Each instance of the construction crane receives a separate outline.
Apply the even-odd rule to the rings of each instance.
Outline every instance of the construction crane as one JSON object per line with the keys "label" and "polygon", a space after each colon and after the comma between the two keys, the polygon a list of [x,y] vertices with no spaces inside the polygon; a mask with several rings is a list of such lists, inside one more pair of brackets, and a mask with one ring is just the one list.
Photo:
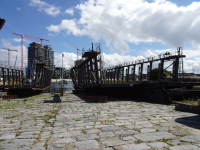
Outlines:
{"label": "construction crane", "polygon": [[8,50],[8,68],[10,68],[10,51],[14,51],[18,52],[18,50],[14,50],[0,47],[0,49]]}
{"label": "construction crane", "polygon": [[14,33],[13,34],[21,36],[21,71],[23,71],[23,39],[24,37],[36,40],[39,40],[37,41],[41,40],[41,44],[42,44],[42,40],[50,41],[45,39],[44,39],[37,37],[36,37],[29,35],[25,34],[25,35]]}
{"label": "construction crane", "polygon": [[76,48],[77,48],[77,61],[78,59],[78,54],[80,53],[78,48],[75,46],[72,42],[72,45]]}
{"label": "construction crane", "polygon": [[41,40],[41,45],[43,45],[43,41],[42,43],[43,40],[48,41],[50,41],[39,37],[37,37],[30,35],[25,34],[24,36],[28,38],[38,39]]}

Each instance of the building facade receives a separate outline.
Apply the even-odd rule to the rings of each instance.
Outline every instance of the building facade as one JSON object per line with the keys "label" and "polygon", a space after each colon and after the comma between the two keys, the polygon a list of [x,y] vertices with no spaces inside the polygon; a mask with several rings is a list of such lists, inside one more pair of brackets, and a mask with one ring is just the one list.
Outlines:
{"label": "building facade", "polygon": [[[62,78],[62,67],[55,67],[54,71],[53,72],[52,78],[58,79]],[[63,70],[63,78],[65,79],[69,79],[70,78],[69,74],[69,70],[66,70],[64,67]]]}
{"label": "building facade", "polygon": [[51,46],[49,45],[45,45],[43,48],[41,44],[42,43],[34,42],[30,44],[28,48],[28,63],[27,68],[28,68],[26,72],[27,78],[31,78],[33,74],[33,71],[35,68],[34,60],[36,59],[39,60],[48,60],[47,63],[48,67],[49,66],[53,71],[55,67],[54,64],[54,52]]}

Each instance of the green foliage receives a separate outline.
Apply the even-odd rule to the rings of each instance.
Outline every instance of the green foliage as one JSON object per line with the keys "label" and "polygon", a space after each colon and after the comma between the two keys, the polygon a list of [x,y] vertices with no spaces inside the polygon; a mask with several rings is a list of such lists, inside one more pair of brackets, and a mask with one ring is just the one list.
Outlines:
{"label": "green foliage", "polygon": [[195,103],[196,101],[192,98],[189,97],[188,99],[183,96],[182,104],[183,103]]}
{"label": "green foliage", "polygon": [[[152,70],[151,74],[152,72],[151,76],[152,80],[158,80],[158,68],[156,68],[152,69]],[[165,69],[164,68],[163,73],[164,71],[162,79],[166,79],[167,75],[168,75],[168,71]]]}
{"label": "green foliage", "polygon": [[20,134],[18,133],[16,133],[16,136],[20,136]]}
{"label": "green foliage", "polygon": [[143,141],[142,142],[139,138],[137,141],[137,143],[142,143]]}
{"label": "green foliage", "polygon": [[81,133],[86,134],[87,134],[87,132],[83,130]]}
{"label": "green foliage", "polygon": [[4,139],[0,139],[0,142],[6,141]]}

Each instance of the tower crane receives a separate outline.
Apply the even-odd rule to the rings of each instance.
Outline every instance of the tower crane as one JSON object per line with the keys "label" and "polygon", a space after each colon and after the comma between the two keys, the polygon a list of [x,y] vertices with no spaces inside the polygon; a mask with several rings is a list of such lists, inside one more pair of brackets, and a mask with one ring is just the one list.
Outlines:
{"label": "tower crane", "polygon": [[43,45],[42,41],[45,40],[46,41],[50,41],[39,37],[36,37],[31,35],[25,34],[25,37],[29,38],[33,38],[36,39],[41,40],[41,45]]}
{"label": "tower crane", "polygon": [[42,44],[42,40],[50,41],[42,38],[41,38],[29,35],[25,34],[25,35],[14,33],[13,34],[21,36],[21,71],[23,71],[23,39],[24,37],[36,40],[39,40],[37,41],[41,40],[41,44]]}
{"label": "tower crane", "polygon": [[10,68],[10,51],[14,51],[18,52],[18,50],[14,50],[0,47],[0,49],[8,50],[8,68]]}
{"label": "tower crane", "polygon": [[77,48],[77,61],[78,59],[78,54],[80,53],[79,50],[73,43],[72,45],[76,48]]}

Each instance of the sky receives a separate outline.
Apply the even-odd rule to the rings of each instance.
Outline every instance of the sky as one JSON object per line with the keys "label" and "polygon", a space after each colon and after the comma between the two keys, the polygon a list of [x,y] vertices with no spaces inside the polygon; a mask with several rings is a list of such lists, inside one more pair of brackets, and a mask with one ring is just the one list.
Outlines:
{"label": "sky", "polygon": [[[51,45],[55,53],[55,64],[58,68],[62,66],[62,54],[64,54],[64,67],[68,69],[73,66],[74,62],[77,58],[77,46],[81,51],[84,47],[85,50],[91,49],[91,41],[95,44],[100,42],[102,50],[105,63],[105,67],[109,67],[121,64],[127,63],[157,55],[167,51],[175,50],[179,47],[183,47],[183,54],[187,56],[183,60],[184,68],[184,72],[200,74],[200,67],[199,63],[200,57],[200,2],[189,0],[102,0],[15,0],[0,0],[0,17],[7,20],[0,32],[0,47],[15,49],[19,52],[11,52],[11,67],[16,63],[17,68],[21,66],[21,37],[13,34],[14,33],[31,35],[37,37],[43,38],[50,41],[43,41],[43,45]],[[41,42],[28,38],[24,37],[24,45],[23,43],[24,54],[23,65],[27,67],[27,48],[31,42]],[[7,65],[8,55],[8,51],[0,49],[0,64]],[[157,67],[157,63],[153,63],[153,67]],[[170,64],[167,62],[164,67]],[[81,58],[81,54],[79,54],[79,59]],[[75,48],[72,44],[76,46]]]}

